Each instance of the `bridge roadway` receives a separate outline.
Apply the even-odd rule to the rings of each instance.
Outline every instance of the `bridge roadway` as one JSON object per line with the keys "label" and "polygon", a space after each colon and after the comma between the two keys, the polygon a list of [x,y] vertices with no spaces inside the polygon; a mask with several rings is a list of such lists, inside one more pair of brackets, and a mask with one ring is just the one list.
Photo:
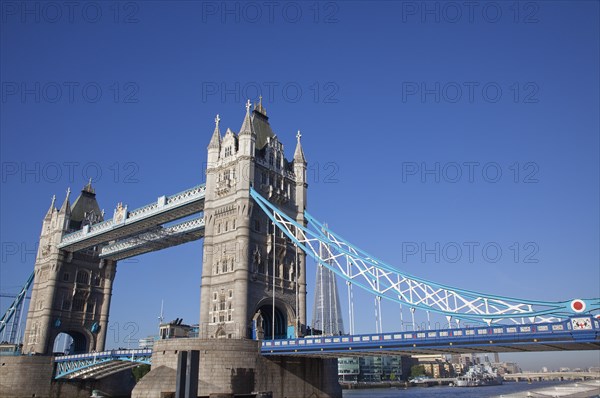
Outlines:
{"label": "bridge roadway", "polygon": [[[600,350],[600,323],[598,319],[587,316],[552,323],[506,326],[508,325],[497,325],[455,329],[432,330],[347,336],[314,336],[296,339],[274,340],[262,341],[262,355],[280,355],[320,357],[336,357],[359,356],[449,354],[474,353],[558,351]],[[583,327],[582,320],[588,321]]]}
{"label": "bridge roadway", "polygon": [[[262,342],[261,353],[267,356],[288,356],[333,357],[399,355],[441,354],[507,352],[559,351],[564,350],[600,350],[600,320],[587,316],[552,323],[508,326],[500,325],[453,329],[357,335],[331,336],[308,336],[303,338],[279,340],[267,340]],[[121,350],[98,353],[91,353],[54,357],[57,364],[55,378],[101,378],[127,367],[133,367],[140,363],[151,364],[151,350]],[[575,325],[583,325],[582,320],[588,320],[584,327]]]}
{"label": "bridge roadway", "polygon": [[90,226],[85,226],[80,230],[64,235],[58,247],[71,253],[95,246],[103,245],[100,255],[101,258],[118,260],[147,252],[152,251],[202,238],[204,234],[204,223],[199,221],[191,224],[187,221],[179,224],[166,227],[163,225],[204,211],[205,185],[201,184],[174,195],[160,197],[154,202],[131,211],[126,208],[117,209],[113,218],[104,221]]}

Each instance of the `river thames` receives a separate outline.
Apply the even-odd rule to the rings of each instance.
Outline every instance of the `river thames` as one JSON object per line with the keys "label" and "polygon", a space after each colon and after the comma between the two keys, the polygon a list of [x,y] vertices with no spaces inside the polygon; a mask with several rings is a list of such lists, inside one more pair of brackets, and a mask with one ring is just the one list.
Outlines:
{"label": "river thames", "polygon": [[351,390],[343,390],[343,398],[394,398],[398,397],[407,398],[423,398],[427,397],[450,398],[458,397],[463,398],[484,398],[499,397],[503,395],[542,388],[557,385],[565,385],[574,382],[566,382],[551,381],[547,382],[537,382],[530,384],[525,382],[513,383],[506,383],[502,385],[495,386],[475,387],[453,387],[445,386],[425,387],[397,388],[375,389]]}

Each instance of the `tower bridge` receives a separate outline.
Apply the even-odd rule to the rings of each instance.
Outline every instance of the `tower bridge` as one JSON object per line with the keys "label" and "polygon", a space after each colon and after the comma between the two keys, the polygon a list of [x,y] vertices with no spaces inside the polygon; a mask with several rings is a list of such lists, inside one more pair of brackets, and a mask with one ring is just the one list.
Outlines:
{"label": "tower bridge", "polygon": [[[600,348],[599,320],[600,298],[570,298],[552,302],[493,295],[450,286],[409,275],[344,239],[307,212],[307,166],[299,131],[293,157],[286,159],[284,147],[271,127],[267,113],[261,102],[252,106],[248,100],[245,115],[238,133],[228,128],[222,135],[218,114],[208,148],[206,182],[172,195],[163,195],[144,206],[131,210],[120,202],[109,219],[105,219],[90,181],[71,205],[70,191],[59,209],[55,207],[55,198],[43,220],[40,243],[32,278],[32,291],[23,344],[23,354],[51,355],[55,338],[62,332],[72,336],[76,356],[56,358],[58,377],[101,377],[134,365],[113,362],[152,363],[152,370],[134,391],[134,396],[153,396],[172,389],[181,353],[201,350],[198,393],[249,393],[260,388],[273,389],[277,396],[339,396],[334,362],[322,358],[360,354],[441,352],[579,350]],[[112,288],[119,260],[203,238],[200,314],[201,335],[208,339],[179,339],[159,341],[150,358],[149,353],[105,352]],[[306,334],[306,256],[310,257],[329,275],[345,282],[351,298],[355,288],[371,294],[377,304],[378,327],[375,335],[354,335],[354,315],[352,303],[348,306],[351,336],[302,337]],[[447,322],[447,329],[435,331],[389,332],[382,329],[380,300],[389,300],[409,307],[414,324],[414,311],[440,314]],[[2,318],[1,329],[11,317],[10,311]],[[212,375],[217,362],[220,374]],[[282,379],[267,378],[272,372]]]}

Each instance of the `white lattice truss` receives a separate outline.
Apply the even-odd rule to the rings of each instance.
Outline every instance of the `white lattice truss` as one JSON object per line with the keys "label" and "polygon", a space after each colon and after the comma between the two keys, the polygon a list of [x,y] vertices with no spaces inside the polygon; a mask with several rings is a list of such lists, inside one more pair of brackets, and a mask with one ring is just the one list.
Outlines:
{"label": "white lattice truss", "polygon": [[82,229],[65,235],[60,242],[59,249],[68,245],[103,233],[117,227],[130,224],[157,214],[167,212],[182,205],[204,199],[206,187],[202,184],[173,195],[159,198],[156,202],[151,203],[134,210],[127,212],[123,221],[118,223],[112,218],[96,224],[82,228]]}
{"label": "white lattice truss", "polygon": [[99,379],[121,371],[125,369],[134,367],[143,364],[151,365],[152,350],[148,349],[136,349],[132,350],[117,350],[94,353],[65,356],[55,358],[56,365],[55,378],[80,379]]}
{"label": "white lattice truss", "polygon": [[[282,212],[252,189],[252,196],[275,225],[291,240],[322,266],[330,269],[352,286],[357,286],[375,295],[378,300],[385,299],[408,305],[411,310],[420,309],[445,315],[449,323],[451,319],[490,324],[495,323],[507,323],[520,324],[553,322],[579,313],[571,308],[572,300],[557,302],[550,302],[518,299],[494,295],[490,295],[443,285],[406,274],[352,245],[334,233],[307,213],[305,215],[307,226],[301,225]],[[585,303],[586,313],[600,310],[600,298],[579,300]]]}
{"label": "white lattice truss", "polygon": [[121,240],[103,247],[102,248],[100,254],[100,258],[108,257],[114,254],[135,249],[142,246],[163,241],[168,238],[176,237],[183,234],[199,230],[205,228],[204,217],[199,217],[168,227],[160,227],[159,229],[141,234],[127,239]]}

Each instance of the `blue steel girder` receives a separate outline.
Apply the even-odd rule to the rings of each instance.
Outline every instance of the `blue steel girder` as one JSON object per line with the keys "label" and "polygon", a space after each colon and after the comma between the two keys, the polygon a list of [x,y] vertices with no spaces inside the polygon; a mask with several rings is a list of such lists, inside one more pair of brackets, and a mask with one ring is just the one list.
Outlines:
{"label": "blue steel girder", "polygon": [[55,379],[76,379],[87,378],[98,379],[128,368],[137,366],[140,364],[146,364],[151,365],[152,350],[148,349],[135,349],[133,350],[116,350],[93,353],[89,353],[55,357],[54,361],[56,365],[55,375]]}
{"label": "blue steel girder", "polygon": [[521,299],[482,293],[465,289],[456,288],[419,278],[403,272],[371,255],[340,237],[305,211],[307,226],[301,225],[283,212],[251,188],[252,197],[273,223],[290,239],[321,266],[326,267],[342,278],[351,286],[357,286],[371,293],[380,299],[382,298],[410,306],[411,310],[420,309],[445,315],[450,323],[451,319],[485,323],[489,325],[494,323],[507,322],[518,324],[552,322],[569,316],[586,313],[591,313],[600,309],[600,298],[581,299],[553,302]]}
{"label": "blue steel girder", "polygon": [[520,325],[497,325],[468,328],[396,332],[347,336],[306,336],[305,338],[263,341],[260,352],[264,355],[271,355],[327,357],[344,357],[351,356],[408,354],[412,355],[423,354],[437,354],[503,352],[524,352],[574,350],[600,350],[600,325],[599,320],[586,316],[553,323]]}
{"label": "blue steel girder", "polygon": [[203,215],[171,226],[165,227],[160,226],[153,230],[125,239],[119,240],[102,247],[100,251],[100,258],[105,259],[119,260],[170,247],[196,240],[204,237],[204,229],[205,225]]}
{"label": "blue steel girder", "polygon": [[34,278],[35,272],[32,272],[24,285],[21,290],[7,310],[0,319],[0,333],[3,331],[8,323],[15,314],[17,310],[22,304],[26,296],[28,290],[32,283]]}
{"label": "blue steel girder", "polygon": [[121,239],[153,229],[163,224],[204,211],[205,184],[201,184],[174,195],[160,197],[154,202],[129,212],[125,206],[120,213],[115,210],[115,217],[90,226],[85,226],[80,230],[64,235],[58,247],[61,249],[73,252]]}

